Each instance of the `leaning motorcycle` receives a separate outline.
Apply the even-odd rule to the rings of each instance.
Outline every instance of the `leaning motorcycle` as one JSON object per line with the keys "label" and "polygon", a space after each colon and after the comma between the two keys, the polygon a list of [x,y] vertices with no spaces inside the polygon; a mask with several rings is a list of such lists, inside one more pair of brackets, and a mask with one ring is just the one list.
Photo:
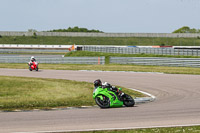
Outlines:
{"label": "leaning motorcycle", "polygon": [[[118,107],[122,107],[124,105],[127,107],[133,107],[135,103],[134,99],[129,95],[128,94],[124,94],[122,97],[119,93],[118,95],[117,93],[112,91],[108,88],[107,88],[98,87],[94,89],[93,94],[93,99],[95,99],[96,104],[101,108]],[[119,88],[117,88],[121,91],[123,89]]]}
{"label": "leaning motorcycle", "polygon": [[30,71],[34,70],[38,71],[40,69],[38,67],[39,63],[35,62],[29,62],[28,65],[29,65],[29,69]]}

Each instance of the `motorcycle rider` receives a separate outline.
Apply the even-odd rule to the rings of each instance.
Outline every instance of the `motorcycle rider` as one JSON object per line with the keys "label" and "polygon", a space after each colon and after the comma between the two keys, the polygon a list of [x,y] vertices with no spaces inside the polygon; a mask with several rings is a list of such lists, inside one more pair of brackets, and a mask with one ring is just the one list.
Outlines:
{"label": "motorcycle rider", "polygon": [[99,86],[102,87],[102,83],[100,79],[98,79],[94,81],[94,85],[95,89],[99,87]]}
{"label": "motorcycle rider", "polygon": [[34,56],[31,56],[31,58],[29,64],[32,65],[33,63],[31,62],[36,62],[36,58],[35,60]]}
{"label": "motorcycle rider", "polygon": [[112,91],[116,93],[118,95],[119,93],[121,97],[122,95],[123,97],[124,93],[120,91],[117,87],[113,86],[110,86],[112,85],[106,82],[102,83],[100,79],[98,79],[94,81],[94,85],[95,89],[99,87],[104,88],[108,88]]}

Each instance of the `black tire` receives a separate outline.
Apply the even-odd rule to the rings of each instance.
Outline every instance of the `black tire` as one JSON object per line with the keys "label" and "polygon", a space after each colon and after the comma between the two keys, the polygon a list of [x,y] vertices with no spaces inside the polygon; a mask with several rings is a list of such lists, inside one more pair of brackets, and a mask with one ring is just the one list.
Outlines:
{"label": "black tire", "polygon": [[38,71],[38,67],[37,66],[35,70]]}
{"label": "black tire", "polygon": [[135,104],[135,102],[133,98],[129,95],[125,94],[125,96],[123,96],[123,104],[127,107],[133,107]]}
{"label": "black tire", "polygon": [[29,67],[29,70],[32,71],[32,69],[33,68]]}
{"label": "black tire", "polygon": [[104,100],[102,100],[98,97],[95,98],[95,101],[97,105],[101,108],[109,108],[110,106],[110,99],[107,97],[103,95],[102,95],[104,98]]}

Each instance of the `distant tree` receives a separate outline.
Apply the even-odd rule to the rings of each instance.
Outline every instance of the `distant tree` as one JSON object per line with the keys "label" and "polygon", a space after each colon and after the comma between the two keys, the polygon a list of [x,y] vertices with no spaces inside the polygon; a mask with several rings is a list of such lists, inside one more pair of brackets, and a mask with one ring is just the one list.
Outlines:
{"label": "distant tree", "polygon": [[37,30],[33,29],[28,29],[28,32],[37,32]]}
{"label": "distant tree", "polygon": [[32,37],[36,39],[37,37],[37,36],[36,32],[34,32]]}
{"label": "distant tree", "polygon": [[73,28],[72,27],[73,32],[80,32],[79,29],[79,27],[77,26]]}
{"label": "distant tree", "polygon": [[199,33],[197,31],[199,30],[197,30],[193,28],[194,29],[190,29],[190,33]]}
{"label": "distant tree", "polygon": [[183,27],[178,29],[173,32],[174,33],[189,33],[190,29],[188,26],[183,26]]}
{"label": "distant tree", "polygon": [[73,27],[69,27],[68,29],[56,29],[48,31],[50,32],[97,32],[104,33],[102,31],[91,29],[93,30],[89,30],[86,28],[80,28],[77,26]]}
{"label": "distant tree", "polygon": [[72,28],[70,26],[67,30],[68,32],[72,32]]}
{"label": "distant tree", "polygon": [[200,33],[200,29],[194,29],[196,28],[190,29],[191,28],[187,26],[183,26],[183,27],[178,29],[173,32],[174,33]]}

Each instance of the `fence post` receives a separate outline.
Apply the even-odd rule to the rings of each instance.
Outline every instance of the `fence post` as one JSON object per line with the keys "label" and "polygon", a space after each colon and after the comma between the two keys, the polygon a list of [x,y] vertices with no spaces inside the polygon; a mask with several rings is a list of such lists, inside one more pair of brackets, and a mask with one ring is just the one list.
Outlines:
{"label": "fence post", "polygon": [[185,49],[182,49],[183,57],[185,55],[184,50]]}
{"label": "fence post", "polygon": [[100,57],[98,57],[98,65],[100,65]]}

